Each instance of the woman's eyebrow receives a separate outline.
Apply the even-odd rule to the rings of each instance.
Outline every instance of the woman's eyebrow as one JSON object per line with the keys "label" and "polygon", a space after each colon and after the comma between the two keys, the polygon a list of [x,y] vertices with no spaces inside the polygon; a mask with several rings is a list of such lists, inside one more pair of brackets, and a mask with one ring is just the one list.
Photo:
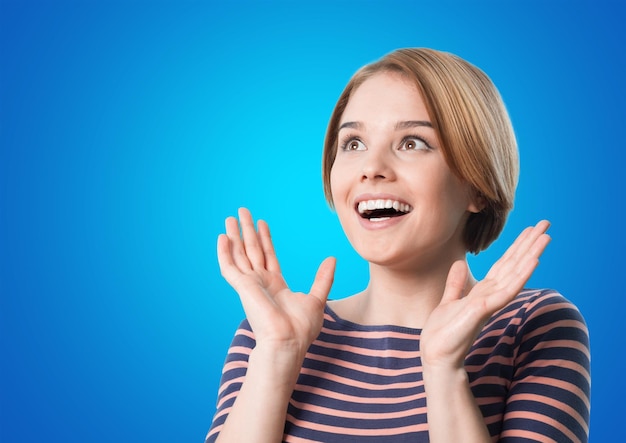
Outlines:
{"label": "woman's eyebrow", "polygon": [[395,130],[399,130],[406,129],[417,127],[426,127],[433,128],[431,122],[427,121],[401,121],[396,124]]}
{"label": "woman's eyebrow", "polygon": [[364,126],[363,125],[361,122],[355,121],[350,122],[349,120],[349,122],[345,122],[342,124],[340,126],[338,130],[340,130],[346,128],[360,129]]}
{"label": "woman's eyebrow", "polygon": [[[416,127],[426,127],[433,128],[432,124],[428,121],[414,120],[408,121],[401,121],[395,124],[395,130],[399,130],[408,129]],[[349,121],[341,124],[338,130],[345,129],[343,128],[362,129],[363,127],[363,123],[358,121]]]}

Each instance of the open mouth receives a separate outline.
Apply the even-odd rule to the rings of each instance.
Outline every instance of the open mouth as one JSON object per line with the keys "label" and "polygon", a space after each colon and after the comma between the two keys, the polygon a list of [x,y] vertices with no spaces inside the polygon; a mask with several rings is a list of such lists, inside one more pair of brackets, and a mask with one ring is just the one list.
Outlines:
{"label": "open mouth", "polygon": [[376,200],[370,200],[360,201],[357,205],[357,211],[361,217],[375,222],[378,221],[383,221],[395,217],[399,217],[407,214],[412,211],[413,208],[407,204],[399,201],[387,199],[378,199]]}

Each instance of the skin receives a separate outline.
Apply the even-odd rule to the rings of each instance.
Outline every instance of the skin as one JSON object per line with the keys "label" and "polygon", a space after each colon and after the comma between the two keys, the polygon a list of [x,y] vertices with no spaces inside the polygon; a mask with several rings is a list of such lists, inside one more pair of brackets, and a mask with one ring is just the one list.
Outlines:
{"label": "skin", "polygon": [[[406,128],[398,122],[429,121],[422,98],[414,87],[396,74],[377,74],[365,82],[354,92],[342,117],[342,124],[349,124],[339,131],[340,146],[331,174],[332,195],[342,227],[354,247],[370,263],[370,281],[364,292],[331,303],[334,310],[342,317],[361,324],[397,324],[422,329],[420,346],[428,408],[430,442],[490,442],[489,434],[470,390],[463,364],[464,358],[486,320],[513,299],[530,277],[550,239],[545,233],[550,223],[544,221],[526,229],[480,283],[474,280],[467,265],[461,233],[468,214],[480,210],[482,203],[472,195],[468,186],[453,175],[445,163],[436,135],[427,124]],[[293,292],[285,284],[266,223],[259,221],[256,227],[248,210],[241,208],[238,220],[232,217],[226,219],[226,233],[218,237],[218,259],[222,274],[239,295],[257,343],[251,354],[245,381],[217,441],[281,442],[287,406],[307,349],[321,330],[324,308],[333,280],[335,260],[329,257],[321,264],[308,294]],[[355,202],[364,196],[394,197],[410,205],[414,210],[404,216],[377,224],[361,220],[355,209]]]}

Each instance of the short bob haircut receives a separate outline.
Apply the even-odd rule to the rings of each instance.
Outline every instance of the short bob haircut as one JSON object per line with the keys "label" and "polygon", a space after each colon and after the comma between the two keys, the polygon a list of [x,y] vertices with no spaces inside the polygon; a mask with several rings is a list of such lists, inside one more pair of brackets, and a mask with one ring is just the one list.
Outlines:
{"label": "short bob haircut", "polygon": [[340,96],[331,116],[325,138],[323,157],[323,180],[325,196],[329,204],[333,207],[330,173],[336,156],[340,121],[352,93],[369,78],[378,73],[391,72],[398,73],[413,83],[421,94],[447,163],[453,173],[471,186],[475,194],[480,197],[483,208],[480,212],[470,214],[463,233],[466,250],[475,254],[485,249],[500,235],[513,204],[519,173],[519,161],[516,138],[506,108],[497,89],[490,79],[482,70],[453,54],[424,48],[405,48],[388,54],[378,61],[363,67],[355,73]]}

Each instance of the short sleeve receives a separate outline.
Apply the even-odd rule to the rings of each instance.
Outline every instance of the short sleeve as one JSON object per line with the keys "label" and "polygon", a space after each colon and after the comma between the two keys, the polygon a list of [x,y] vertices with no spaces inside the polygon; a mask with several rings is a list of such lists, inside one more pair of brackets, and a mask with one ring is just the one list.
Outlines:
{"label": "short sleeve", "polygon": [[553,291],[544,291],[527,301],[518,333],[513,377],[508,394],[500,442],[588,442],[590,405],[590,361],[589,338],[587,327],[579,310],[561,295]]}
{"label": "short sleeve", "polygon": [[246,319],[240,325],[236,332],[228,351],[223,369],[218,392],[216,411],[210,428],[206,438],[205,443],[213,443],[217,437],[239,392],[246,374],[250,354],[255,345],[254,337],[250,326]]}

